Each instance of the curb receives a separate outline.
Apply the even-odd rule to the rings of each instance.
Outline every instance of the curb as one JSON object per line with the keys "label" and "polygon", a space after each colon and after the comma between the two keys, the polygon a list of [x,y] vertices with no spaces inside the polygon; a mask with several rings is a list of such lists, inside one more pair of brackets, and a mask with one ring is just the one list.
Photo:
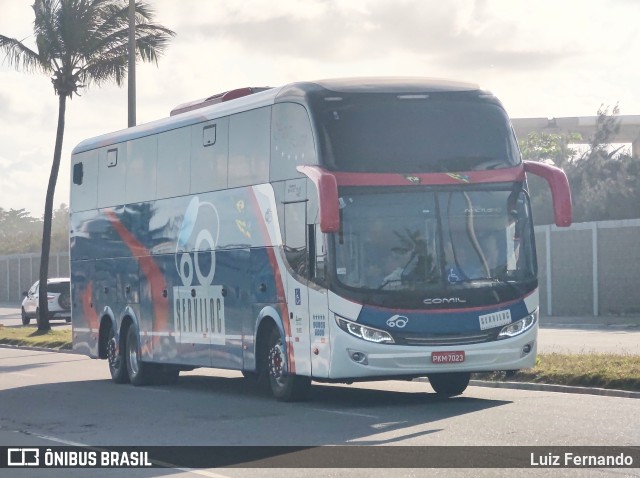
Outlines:
{"label": "curb", "polygon": [[538,391],[545,391],[565,393],[570,393],[611,397],[640,399],[640,392],[621,390],[561,385],[523,382],[499,382],[480,380],[471,380],[469,385],[490,388],[499,388],[516,389]]}
{"label": "curb", "polygon": [[70,349],[62,349],[64,348],[57,349],[40,347],[5,344],[0,343],[0,348],[22,350],[36,351],[45,352],[62,353],[75,354],[79,354],[79,353]]}
{"label": "curb", "polygon": [[[596,388],[539,383],[523,382],[508,382],[481,380],[475,380],[471,379],[469,383],[470,386],[493,388],[516,389],[534,391],[542,391],[562,393],[567,393],[624,398],[640,399],[640,392],[612,389]],[[428,378],[417,378],[415,381],[428,383]]]}

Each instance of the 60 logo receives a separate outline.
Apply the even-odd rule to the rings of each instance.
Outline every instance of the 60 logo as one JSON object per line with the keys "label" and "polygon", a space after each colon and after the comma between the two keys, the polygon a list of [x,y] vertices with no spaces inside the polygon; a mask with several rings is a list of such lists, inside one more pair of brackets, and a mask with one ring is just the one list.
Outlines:
{"label": "60 logo", "polygon": [[[199,201],[198,197],[194,197],[190,202],[185,212],[184,217],[178,236],[175,258],[176,268],[184,286],[192,286],[194,273],[200,284],[204,286],[212,284],[216,267],[216,254],[215,249],[219,239],[220,221],[218,211],[212,203]],[[213,235],[208,228],[201,228],[196,235],[194,245],[195,254],[193,255],[195,262],[187,251],[187,246],[194,233],[199,214],[201,209],[210,209],[213,221],[203,221],[207,226],[212,225]],[[208,273],[204,274],[200,265],[198,251],[208,251],[209,251],[211,263]]]}

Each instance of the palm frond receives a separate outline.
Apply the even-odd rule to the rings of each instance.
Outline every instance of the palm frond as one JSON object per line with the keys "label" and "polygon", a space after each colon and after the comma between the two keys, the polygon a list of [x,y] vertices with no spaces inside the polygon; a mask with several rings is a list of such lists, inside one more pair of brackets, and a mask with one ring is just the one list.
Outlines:
{"label": "palm frond", "polygon": [[[39,69],[53,74],[52,79],[56,93],[70,97],[82,87],[91,84],[101,84],[111,80],[121,86],[127,72],[128,46],[129,35],[128,4],[127,0],[34,0],[33,8],[35,15],[34,30],[37,53],[15,39],[0,36],[0,51],[4,50],[10,63],[29,71]],[[136,56],[140,61],[157,63],[159,55],[163,53],[175,32],[161,25],[153,23],[153,9],[145,2],[139,0],[136,4]]]}
{"label": "palm frond", "polygon": [[33,7],[35,16],[34,23],[34,32],[39,55],[43,61],[50,62],[60,57],[61,48],[60,41],[56,26],[57,21],[56,16],[60,6],[60,0],[35,0]]}
{"label": "palm frond", "polygon": [[102,59],[98,61],[88,64],[81,72],[82,78],[87,86],[92,84],[99,85],[109,81],[114,81],[119,87],[123,84],[126,77],[127,65],[127,56],[117,55],[112,57]]}
{"label": "palm frond", "polygon": [[5,59],[9,64],[17,69],[21,69],[28,72],[46,72],[50,71],[49,65],[41,61],[41,57],[34,51],[29,48],[20,41],[14,38],[10,38],[0,34],[0,50],[5,52]]}

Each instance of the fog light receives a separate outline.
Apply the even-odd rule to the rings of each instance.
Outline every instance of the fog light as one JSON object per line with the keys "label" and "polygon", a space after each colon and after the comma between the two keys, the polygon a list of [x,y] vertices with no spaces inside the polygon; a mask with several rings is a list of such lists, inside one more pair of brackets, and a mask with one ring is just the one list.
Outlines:
{"label": "fog light", "polygon": [[523,345],[521,357],[523,357],[527,355],[532,351],[534,342],[530,342],[532,343],[529,343],[524,346]]}
{"label": "fog light", "polygon": [[368,363],[367,357],[364,353],[357,351],[349,351],[352,360],[360,364],[367,365]]}

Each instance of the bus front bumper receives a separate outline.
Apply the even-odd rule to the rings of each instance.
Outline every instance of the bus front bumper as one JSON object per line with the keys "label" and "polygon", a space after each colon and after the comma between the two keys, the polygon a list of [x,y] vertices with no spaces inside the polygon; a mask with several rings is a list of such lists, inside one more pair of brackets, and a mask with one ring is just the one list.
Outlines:
{"label": "bus front bumper", "polygon": [[[479,344],[444,346],[412,346],[372,343],[352,336],[341,330],[336,330],[332,340],[332,356],[329,379],[353,379],[371,377],[420,376],[434,373],[455,372],[483,372],[524,369],[534,367],[536,358],[538,323],[518,336]],[[463,354],[463,361],[449,363],[448,359],[460,360]]]}

